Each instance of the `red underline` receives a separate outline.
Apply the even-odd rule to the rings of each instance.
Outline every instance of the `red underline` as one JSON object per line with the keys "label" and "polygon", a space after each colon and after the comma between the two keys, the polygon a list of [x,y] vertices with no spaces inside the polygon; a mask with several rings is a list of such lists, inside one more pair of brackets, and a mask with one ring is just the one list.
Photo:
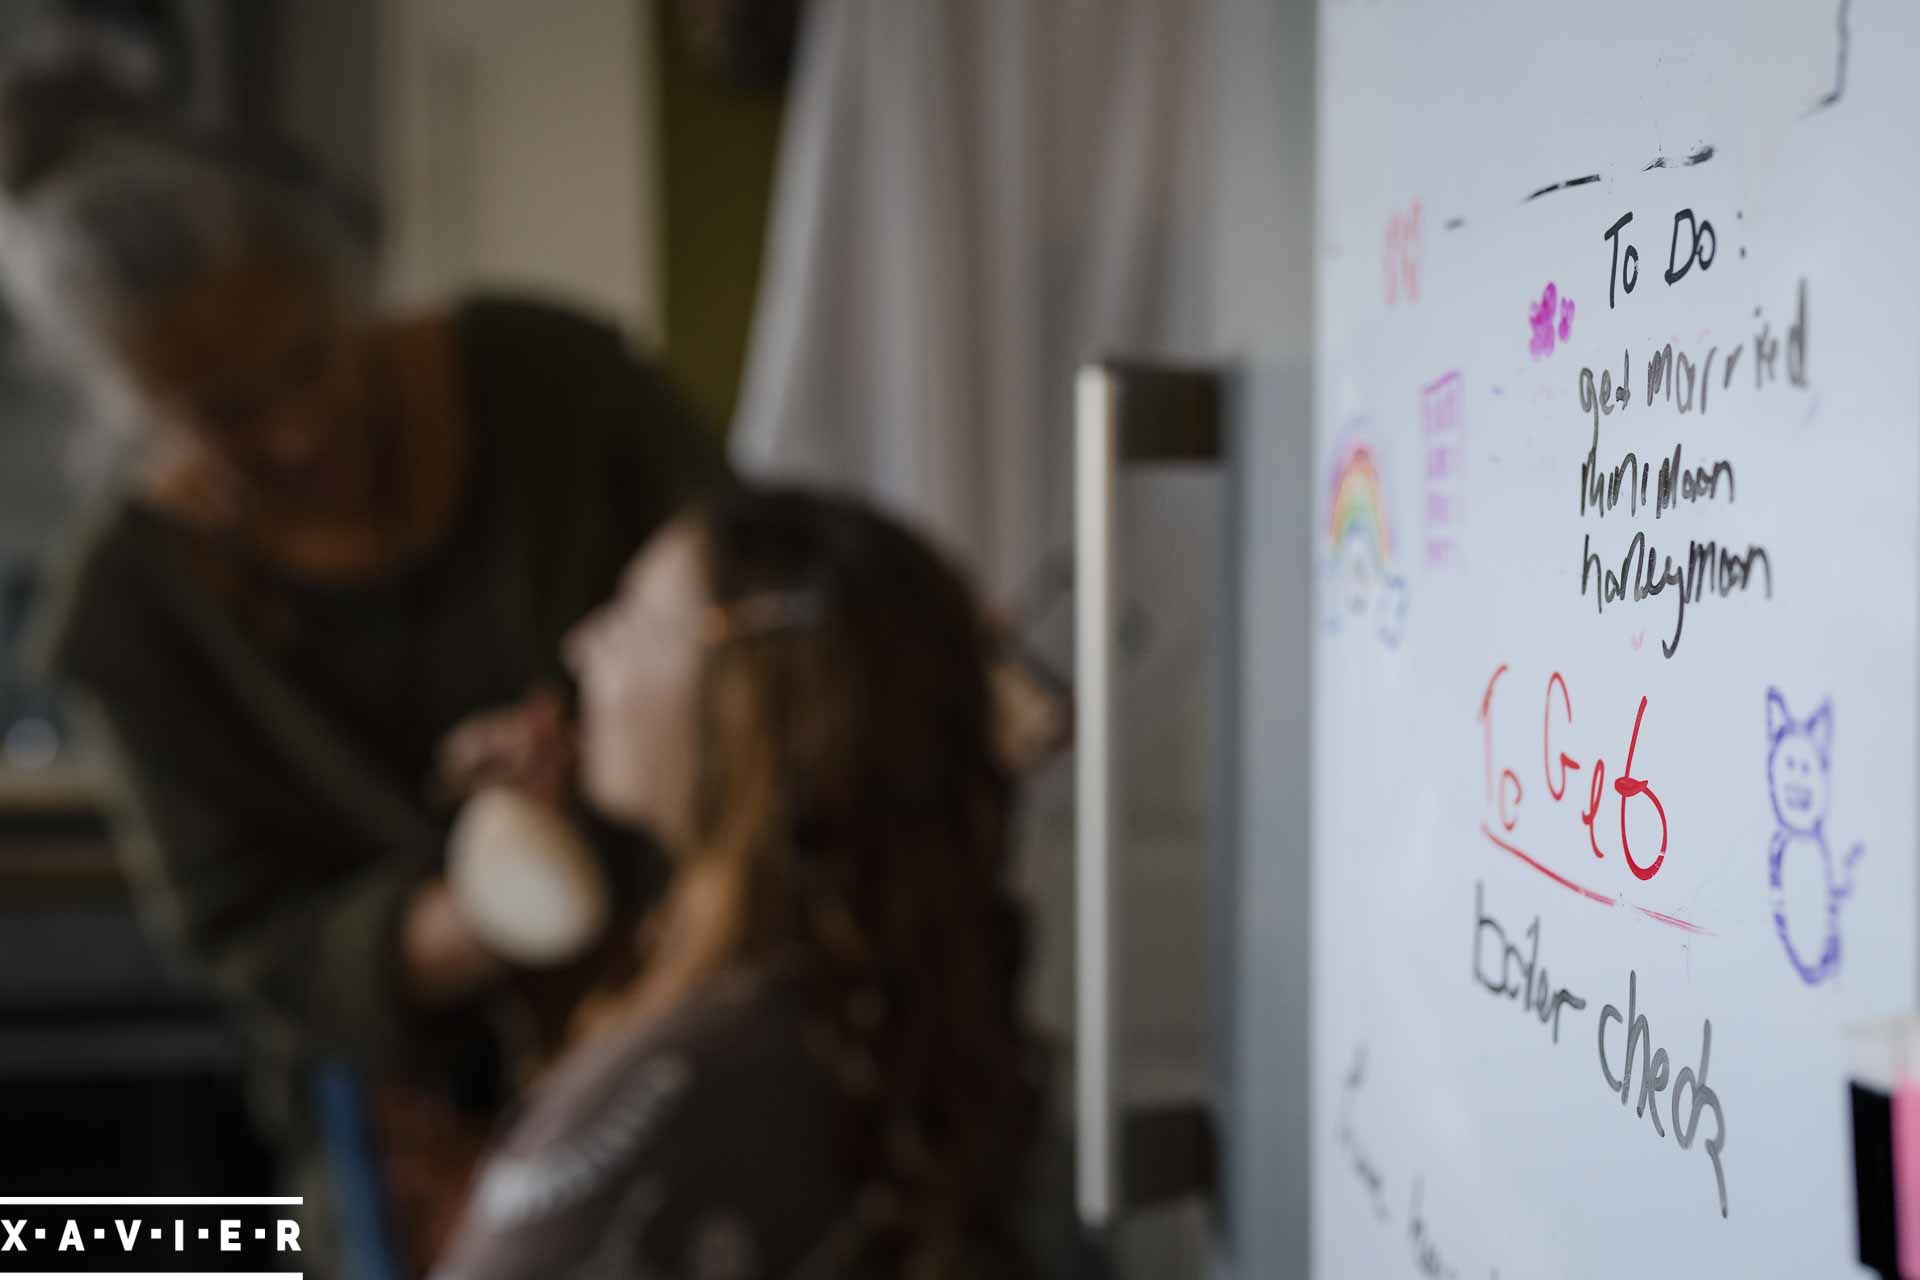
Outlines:
{"label": "red underline", "polygon": [[1696,934],[1711,934],[1708,930],[1682,919],[1644,907],[1635,906],[1634,909],[1659,922]]}
{"label": "red underline", "polygon": [[[1608,906],[1619,905],[1617,899],[1586,887],[1551,869],[1497,834],[1483,820],[1482,831],[1494,845],[1517,858],[1536,871],[1566,888],[1588,899]],[[1648,908],[1626,903],[1651,920],[1695,934],[1710,934],[1708,930],[1683,919]]]}
{"label": "red underline", "polygon": [[1616,899],[1583,886],[1545,866],[1522,850],[1498,836],[1483,820],[1482,827],[1483,833],[1497,846],[1516,857],[1535,870],[1561,885],[1593,901],[1610,906],[1616,904]]}

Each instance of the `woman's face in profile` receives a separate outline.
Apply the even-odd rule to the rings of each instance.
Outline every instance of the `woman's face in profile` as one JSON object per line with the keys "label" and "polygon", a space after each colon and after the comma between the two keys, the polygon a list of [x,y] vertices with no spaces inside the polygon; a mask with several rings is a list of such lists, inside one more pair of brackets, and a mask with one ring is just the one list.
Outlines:
{"label": "woman's face in profile", "polygon": [[137,386],[165,424],[185,434],[190,444],[251,498],[301,508],[343,508],[364,500],[374,473],[365,368],[358,347],[321,291],[293,272],[256,265],[215,272],[145,317],[122,351]]}
{"label": "woman's face in profile", "polygon": [[588,797],[609,816],[647,827],[671,849],[683,848],[690,837],[695,745],[695,698],[710,613],[702,540],[695,526],[676,521],[654,537],[628,567],[616,596],[575,627],[566,641],[566,659],[581,687],[581,778]]}

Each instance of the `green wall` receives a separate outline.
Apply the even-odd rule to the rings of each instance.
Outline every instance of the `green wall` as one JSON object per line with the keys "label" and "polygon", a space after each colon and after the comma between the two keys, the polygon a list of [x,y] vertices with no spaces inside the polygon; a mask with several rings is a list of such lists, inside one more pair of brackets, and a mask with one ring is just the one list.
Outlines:
{"label": "green wall", "polygon": [[663,255],[668,363],[700,408],[718,425],[728,426],[735,403],[758,277],[783,101],[780,93],[735,90],[700,72],[688,58],[672,2],[654,6],[659,21],[665,206]]}

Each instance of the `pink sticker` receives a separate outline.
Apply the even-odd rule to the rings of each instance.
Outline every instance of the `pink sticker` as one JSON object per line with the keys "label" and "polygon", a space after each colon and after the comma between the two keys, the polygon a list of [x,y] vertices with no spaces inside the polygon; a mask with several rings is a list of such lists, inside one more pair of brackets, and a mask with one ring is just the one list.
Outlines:
{"label": "pink sticker", "polygon": [[1891,1120],[1894,1174],[1895,1230],[1899,1274],[1903,1277],[1920,1276],[1920,1082],[1908,1077],[1900,1081],[1891,1095]]}

